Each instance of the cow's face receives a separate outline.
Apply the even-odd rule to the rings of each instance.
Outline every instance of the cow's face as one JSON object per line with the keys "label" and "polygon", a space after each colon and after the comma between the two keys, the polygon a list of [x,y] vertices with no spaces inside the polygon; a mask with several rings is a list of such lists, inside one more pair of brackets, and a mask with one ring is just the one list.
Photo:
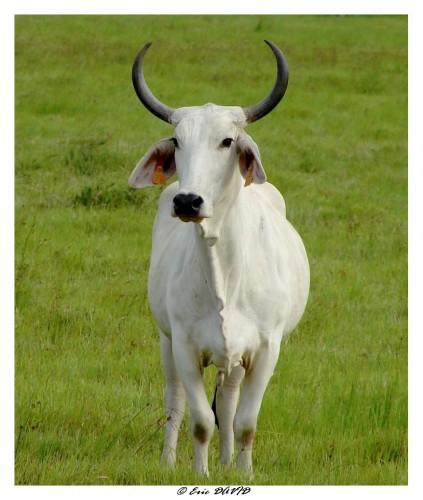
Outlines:
{"label": "cow's face", "polygon": [[141,187],[157,184],[164,184],[176,172],[179,178],[179,190],[173,200],[171,215],[179,218],[185,222],[200,222],[205,218],[211,218],[218,207],[226,205],[236,196],[243,185],[248,186],[251,182],[262,183],[266,180],[257,146],[243,130],[246,123],[244,114],[241,108],[233,107],[224,107],[209,104],[199,107],[177,109],[171,118],[175,127],[173,135],[153,145],[136,167],[129,181],[132,187]]}
{"label": "cow's face", "polygon": [[142,104],[153,114],[160,119],[175,126],[173,136],[160,141],[153,145],[137,165],[129,180],[130,185],[134,187],[163,184],[177,171],[179,178],[179,189],[173,200],[170,214],[186,222],[204,222],[201,227],[204,233],[211,234],[210,228],[229,207],[231,202],[238,194],[244,181],[245,187],[253,182],[262,184],[266,179],[260,160],[258,148],[249,136],[242,131],[245,126],[264,117],[273,110],[284,96],[288,83],[288,67],[284,56],[278,47],[270,41],[265,41],[275,56],[277,67],[277,75],[272,91],[263,99],[250,107],[226,107],[207,104],[203,106],[175,109],[164,104],[153,95],[146,83],[143,73],[143,60],[152,42],[147,43],[136,56],[132,70],[132,77],[135,91]]}

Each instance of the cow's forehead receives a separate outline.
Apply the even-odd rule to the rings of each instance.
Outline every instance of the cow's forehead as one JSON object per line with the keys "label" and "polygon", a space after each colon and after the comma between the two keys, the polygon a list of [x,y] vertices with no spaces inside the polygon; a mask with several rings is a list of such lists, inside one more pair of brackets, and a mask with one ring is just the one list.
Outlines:
{"label": "cow's forehead", "polygon": [[241,129],[245,127],[247,123],[245,115],[241,107],[231,106],[220,106],[210,103],[201,106],[185,107],[175,110],[171,118],[172,124],[179,128],[206,127],[209,125],[214,128],[219,126],[220,123],[222,127],[236,126]]}

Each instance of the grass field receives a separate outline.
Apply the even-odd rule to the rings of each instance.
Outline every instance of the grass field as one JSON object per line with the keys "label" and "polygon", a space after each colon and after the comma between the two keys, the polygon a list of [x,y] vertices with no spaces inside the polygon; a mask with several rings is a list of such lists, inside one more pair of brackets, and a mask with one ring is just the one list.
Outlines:
{"label": "grass field", "polygon": [[[263,400],[254,452],[255,484],[274,485],[407,484],[407,18],[403,16],[308,16],[158,17],[20,16],[16,17],[16,381],[16,484],[103,484],[199,484],[190,466],[193,452],[187,419],[180,434],[178,469],[172,472],[159,467],[164,422],[162,373],[156,329],[148,308],[146,289],[151,230],[160,189],[131,190],[126,182],[136,162],[153,142],[169,134],[171,128],[142,109],[133,91],[130,74],[133,59],[140,46],[151,39],[155,42],[146,59],[146,77],[155,94],[172,107],[208,103],[248,105],[264,97],[274,80],[274,59],[262,39],[271,39],[282,48],[290,66],[290,84],[284,101],[271,115],[246,129],[259,145],[269,180],[284,193],[289,218],[302,236],[309,254],[312,276],[311,294],[303,321],[282,348],[279,363]],[[210,478],[201,484],[240,484],[246,481],[235,469],[223,470],[218,463],[217,432],[210,446]],[[211,399],[214,368],[205,371]]]}

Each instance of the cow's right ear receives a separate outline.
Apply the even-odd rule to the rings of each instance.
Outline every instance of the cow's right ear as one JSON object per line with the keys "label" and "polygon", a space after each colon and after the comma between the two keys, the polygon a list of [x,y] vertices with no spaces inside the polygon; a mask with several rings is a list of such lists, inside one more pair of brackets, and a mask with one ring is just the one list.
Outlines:
{"label": "cow's right ear", "polygon": [[176,166],[174,154],[175,148],[174,141],[170,138],[159,140],[154,144],[136,166],[129,179],[129,183],[131,187],[139,188],[161,184],[165,185],[168,179],[172,177],[176,170]]}

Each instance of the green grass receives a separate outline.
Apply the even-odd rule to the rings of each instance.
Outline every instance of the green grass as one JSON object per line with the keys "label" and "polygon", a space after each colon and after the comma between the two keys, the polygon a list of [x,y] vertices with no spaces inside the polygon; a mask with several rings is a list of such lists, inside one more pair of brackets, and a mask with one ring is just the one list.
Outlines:
{"label": "green grass", "polygon": [[[246,481],[236,470],[220,468],[216,434],[210,446],[210,480],[200,480],[188,466],[193,454],[187,418],[180,435],[178,468],[172,472],[159,467],[164,421],[162,396],[164,385],[156,329],[148,307],[146,290],[151,230],[160,189],[130,191],[126,182],[136,162],[154,141],[169,134],[170,127],[151,116],[136,100],[130,76],[133,57],[141,45],[150,40],[156,42],[146,58],[146,76],[156,95],[173,107],[211,103],[249,105],[265,95],[274,79],[274,62],[263,38],[276,42],[284,51],[290,66],[290,85],[283,103],[270,115],[247,129],[259,146],[268,177],[285,195],[289,218],[304,239],[313,273],[310,299],[302,322],[282,349],[280,360],[263,401],[255,444],[255,484],[278,485],[407,484],[407,18],[403,16],[185,16],[121,17],[59,16],[17,16],[16,21],[16,430],[16,484],[240,484]],[[207,386],[212,397],[213,368],[206,371]]]}

